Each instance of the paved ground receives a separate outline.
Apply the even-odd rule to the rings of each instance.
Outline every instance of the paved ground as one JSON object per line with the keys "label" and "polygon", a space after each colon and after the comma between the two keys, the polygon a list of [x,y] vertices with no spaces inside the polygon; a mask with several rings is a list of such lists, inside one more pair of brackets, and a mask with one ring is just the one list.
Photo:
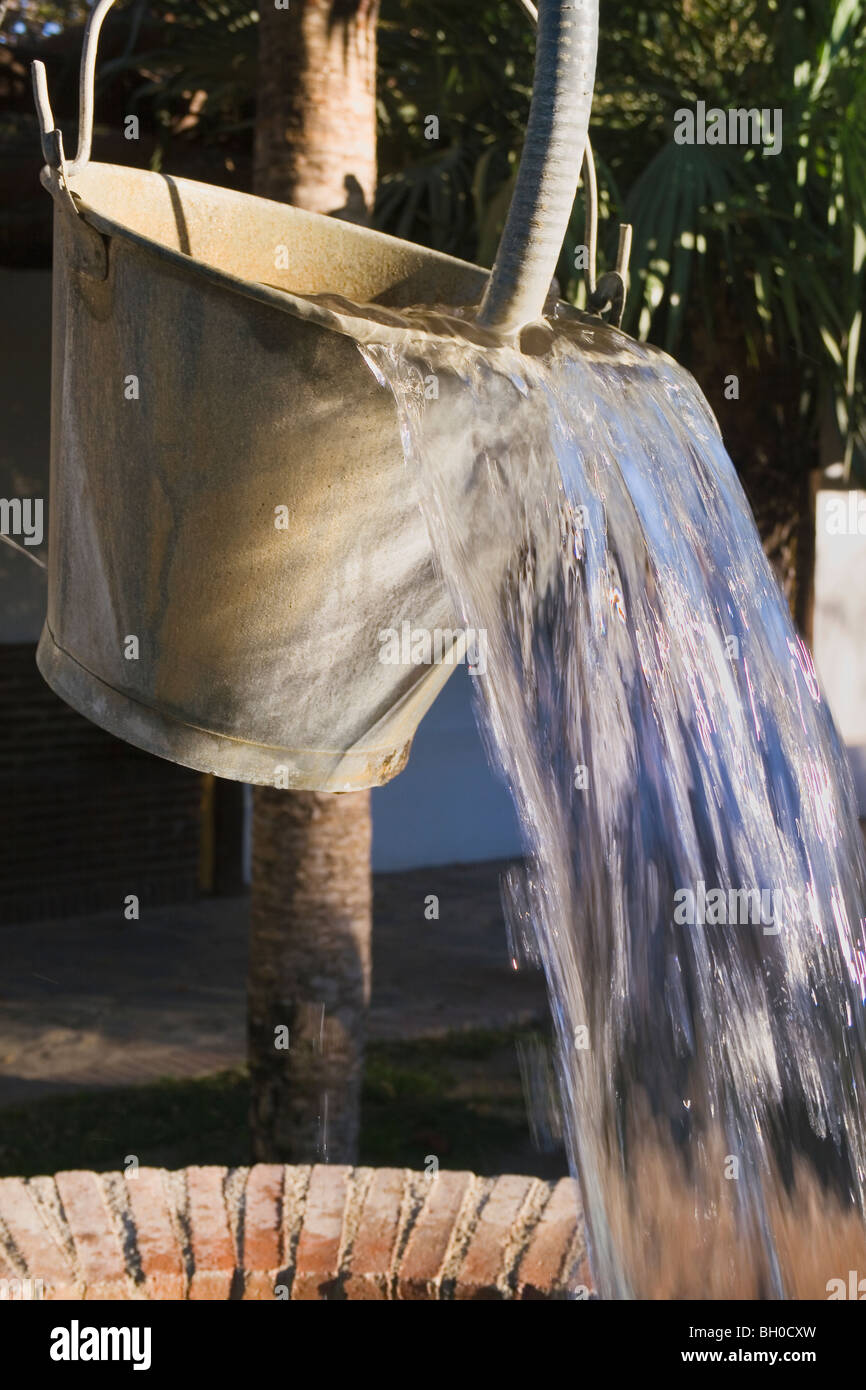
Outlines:
{"label": "paved ground", "polygon": [[[112,914],[0,929],[0,1106],[23,1102],[44,1094],[204,1074],[243,1062],[245,1049],[245,989],[248,901],[239,897],[145,912],[138,923]],[[540,974],[511,968],[499,900],[499,879],[505,864],[487,863],[376,876],[371,1033],[378,1038],[420,1037],[468,1027],[497,1027],[543,1019],[547,1008]],[[439,921],[425,919],[425,899],[432,893],[439,897]]]}

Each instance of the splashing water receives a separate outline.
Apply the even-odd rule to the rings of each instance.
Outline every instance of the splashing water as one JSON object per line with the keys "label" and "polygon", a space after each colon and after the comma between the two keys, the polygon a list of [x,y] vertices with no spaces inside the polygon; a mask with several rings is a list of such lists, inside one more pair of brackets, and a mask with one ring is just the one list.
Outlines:
{"label": "splashing water", "polygon": [[864,1039],[866,865],[847,765],[807,649],[796,635],[712,413],[692,378],[669,358],[579,314],[561,312],[530,354],[441,337],[361,350],[396,399],[406,455],[416,472],[439,568],[463,624],[487,631],[487,671],[475,683],[488,753],[503,768],[518,807],[527,849],[526,878],[512,905],[528,902],[548,982],[558,1041],[558,1070],[571,1163],[582,1188],[595,1286],[603,1298],[827,1297],[828,1280],[866,1269]]}

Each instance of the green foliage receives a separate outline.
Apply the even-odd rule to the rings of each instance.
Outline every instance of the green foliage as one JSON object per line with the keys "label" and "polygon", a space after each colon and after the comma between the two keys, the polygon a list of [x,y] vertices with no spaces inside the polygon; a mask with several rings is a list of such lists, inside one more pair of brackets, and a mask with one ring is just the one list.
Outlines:
{"label": "green foliage", "polygon": [[[635,32],[636,7],[626,4],[614,10],[600,59],[599,142],[629,193],[617,216],[634,223],[631,294],[625,327],[676,352],[697,312],[712,334],[718,309],[738,318],[751,359],[789,360],[801,376],[804,410],[816,428],[821,407],[832,401],[849,473],[864,444],[864,392],[858,365],[864,293],[863,263],[866,252],[866,41],[862,0],[828,0],[799,3],[776,0],[735,0],[722,6],[714,0],[692,0],[687,20],[671,11]],[[773,157],[754,147],[675,145],[671,118],[676,108],[692,106],[701,97],[708,106],[781,109],[783,122],[782,152]],[[629,145],[615,119],[603,124],[612,107],[634,114],[634,81],[621,62],[630,49],[636,60],[643,57],[641,99],[643,168],[630,170],[615,144]],[[618,55],[606,66],[605,53]]]}
{"label": "green foliage", "polygon": [[[635,225],[626,330],[676,353],[686,348],[689,333],[699,321],[711,338],[720,322],[738,324],[750,361],[788,361],[801,380],[804,430],[814,441],[823,409],[831,404],[843,443],[846,471],[864,467],[866,404],[860,361],[866,249],[866,51],[863,0],[668,0],[661,8],[636,0],[608,0],[603,9],[592,135],[599,181],[600,244],[612,260],[620,221]],[[393,0],[385,12],[413,27],[414,43],[382,47],[383,129],[393,142],[402,119],[407,151],[420,144],[419,113],[446,107],[454,136],[447,152],[411,161],[384,181],[375,216],[383,229],[491,264],[503,223],[527,115],[533,33],[518,2],[483,6],[469,16],[451,2],[437,9],[435,20],[416,19],[423,9],[413,0]],[[700,100],[720,108],[782,109],[784,145],[776,157],[752,147],[676,145],[673,113]],[[578,198],[557,272],[563,291],[577,304],[583,303],[583,281],[574,268],[574,249],[584,241],[583,208]],[[502,60],[511,53],[514,79]],[[428,57],[440,45],[441,64]]]}
{"label": "green foliage", "polygon": [[149,111],[151,124],[160,132],[155,163],[164,163],[171,140],[181,138],[207,145],[231,145],[239,135],[251,140],[254,118],[257,59],[257,11],[245,0],[181,0],[152,0],[145,6],[146,34],[159,34],[158,45],[137,45],[134,53],[100,65],[100,82],[110,82],[116,74],[133,69],[142,79],[131,95],[132,109]]}
{"label": "green foliage", "polygon": [[[533,73],[534,32],[514,0],[489,0],[469,6],[456,0],[442,0],[434,6],[419,5],[416,0],[384,0],[379,32],[379,110],[381,183],[374,214],[377,227],[463,257],[492,256],[505,214],[528,111]],[[439,137],[434,142],[425,137],[425,119],[430,115],[439,119]]]}

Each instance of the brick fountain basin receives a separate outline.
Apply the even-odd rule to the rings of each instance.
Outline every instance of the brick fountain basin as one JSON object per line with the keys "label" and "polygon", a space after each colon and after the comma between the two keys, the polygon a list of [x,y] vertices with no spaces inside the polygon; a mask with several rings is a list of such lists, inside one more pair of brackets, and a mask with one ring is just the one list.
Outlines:
{"label": "brick fountain basin", "polygon": [[443,1300],[562,1299],[585,1295],[591,1289],[578,1191],[570,1178],[551,1183],[524,1176],[479,1177],[467,1172],[444,1171],[431,1175],[410,1170],[261,1164],[249,1168],[191,1167],[176,1171],[142,1167],[134,1173],[59,1172],[52,1177],[0,1179],[0,1297],[64,1300]]}

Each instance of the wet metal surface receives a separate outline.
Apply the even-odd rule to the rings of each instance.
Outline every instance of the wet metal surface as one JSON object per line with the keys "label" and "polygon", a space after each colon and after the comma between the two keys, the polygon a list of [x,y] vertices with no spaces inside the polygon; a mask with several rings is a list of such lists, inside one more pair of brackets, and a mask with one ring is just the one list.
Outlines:
{"label": "wet metal surface", "polygon": [[265,200],[139,171],[92,164],[71,181],[81,213],[56,207],[49,614],[37,657],[42,673],[58,694],[96,723],[149,751],[206,772],[249,782],[337,790],[382,784],[401,770],[418,723],[454,666],[382,664],[379,632],[407,621],[430,630],[455,628],[448,600],[435,575],[426,531],[402,457],[393,405],[373,380],[335,311],[295,297],[340,289],[362,300],[467,299],[479,294],[485,272],[382,235]]}

